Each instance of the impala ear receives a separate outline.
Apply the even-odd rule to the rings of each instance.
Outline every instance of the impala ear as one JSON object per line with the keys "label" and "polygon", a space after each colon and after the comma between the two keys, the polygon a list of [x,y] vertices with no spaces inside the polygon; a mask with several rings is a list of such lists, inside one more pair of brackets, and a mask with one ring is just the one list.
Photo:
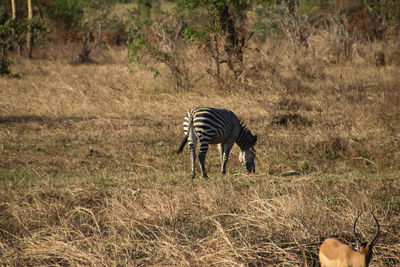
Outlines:
{"label": "impala ear", "polygon": [[254,135],[253,138],[253,145],[255,145],[258,137],[256,136],[258,135]]}

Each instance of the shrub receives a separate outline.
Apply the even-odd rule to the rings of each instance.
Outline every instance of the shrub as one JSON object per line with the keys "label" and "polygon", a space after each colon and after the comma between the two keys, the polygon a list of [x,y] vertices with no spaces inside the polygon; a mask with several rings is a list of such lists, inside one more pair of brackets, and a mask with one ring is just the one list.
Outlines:
{"label": "shrub", "polygon": [[54,4],[49,10],[49,14],[51,18],[55,20],[64,24],[67,28],[71,28],[78,27],[80,22],[83,17],[84,13],[83,9],[86,5],[86,1],[78,0],[54,0]]}

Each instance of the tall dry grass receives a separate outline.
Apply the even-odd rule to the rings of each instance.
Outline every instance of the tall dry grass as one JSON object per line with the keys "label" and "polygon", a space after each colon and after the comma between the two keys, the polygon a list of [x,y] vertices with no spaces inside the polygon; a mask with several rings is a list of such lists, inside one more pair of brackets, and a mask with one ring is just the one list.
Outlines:
{"label": "tall dry grass", "polygon": [[[400,111],[399,70],[395,63],[377,67],[368,57],[360,56],[348,62],[330,64],[328,55],[319,55],[307,50],[292,53],[288,45],[283,42],[259,47],[261,54],[247,54],[247,78],[237,84],[228,82],[226,90],[220,90],[208,75],[197,81],[191,91],[174,89],[167,71],[158,80],[142,68],[127,64],[127,50],[98,50],[92,55],[98,64],[71,66],[71,47],[52,48],[31,61],[17,57],[12,58],[12,69],[20,78],[0,78],[0,265],[10,266],[69,265],[79,266],[164,265],[195,266],[214,265],[239,266],[317,266],[318,247],[325,237],[336,236],[348,243],[354,242],[352,223],[358,211],[364,211],[358,226],[359,231],[366,240],[374,234],[374,223],[366,211],[374,211],[381,225],[381,236],[376,246],[371,266],[399,266],[400,245],[399,120]],[[210,179],[189,179],[190,160],[187,154],[173,155],[182,137],[182,123],[187,110],[196,105],[208,105],[233,109],[259,137],[257,147],[256,175],[246,175],[239,163],[237,146],[232,150],[226,177],[219,175],[218,150],[211,148],[206,161]],[[204,70],[195,62],[205,60],[201,54],[196,58],[187,58],[192,72]]]}
{"label": "tall dry grass", "polygon": [[[311,175],[292,178],[270,177],[252,177],[237,175],[212,181],[194,180],[168,180],[161,183],[151,182],[147,179],[120,177],[117,183],[110,185],[95,183],[82,186],[54,187],[39,187],[2,193],[2,264],[13,265],[177,265],[185,266],[200,265],[230,265],[297,266],[311,265],[317,262],[317,253],[320,242],[327,236],[336,236],[354,242],[351,225],[357,210],[373,210],[380,220],[382,232],[373,261],[374,266],[397,265],[399,252],[398,239],[398,205],[381,196],[398,195],[400,188],[397,177],[372,177],[369,181],[355,180],[351,177]],[[375,230],[373,221],[367,216],[363,216],[359,226],[360,232],[370,239]],[[364,197],[354,195],[355,190]]]}

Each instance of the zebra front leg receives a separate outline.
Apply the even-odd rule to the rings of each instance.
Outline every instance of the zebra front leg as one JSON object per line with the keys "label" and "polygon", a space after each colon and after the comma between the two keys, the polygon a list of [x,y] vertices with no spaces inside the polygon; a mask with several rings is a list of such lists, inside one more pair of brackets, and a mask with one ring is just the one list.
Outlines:
{"label": "zebra front leg", "polygon": [[199,159],[201,167],[202,174],[204,178],[208,178],[205,168],[205,159],[208,148],[208,144],[201,144],[200,146]]}
{"label": "zebra front leg", "polygon": [[196,154],[196,147],[194,143],[190,142],[189,144],[189,148],[191,155],[191,161],[192,165],[191,178],[195,178],[195,170]]}
{"label": "zebra front leg", "polygon": [[225,172],[223,161],[224,157],[224,147],[225,143],[220,143],[219,145],[218,143],[218,147],[220,154],[221,170],[221,172],[223,175]]}
{"label": "zebra front leg", "polygon": [[233,141],[228,141],[223,144],[222,145],[223,150],[222,151],[221,158],[222,160],[221,173],[224,174],[226,173],[226,166],[229,156],[230,151],[234,143]]}

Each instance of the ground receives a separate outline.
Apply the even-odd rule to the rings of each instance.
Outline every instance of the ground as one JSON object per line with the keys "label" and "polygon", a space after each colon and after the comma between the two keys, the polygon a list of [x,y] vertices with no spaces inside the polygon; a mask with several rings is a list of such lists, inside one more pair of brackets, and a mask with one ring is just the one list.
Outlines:
{"label": "ground", "polygon": [[[94,51],[93,56],[98,64],[75,66],[69,63],[68,48],[59,48],[56,58],[39,54],[32,60],[13,56],[11,70],[18,75],[0,78],[0,265],[22,266],[53,265],[82,265],[105,266],[146,265],[309,266],[317,263],[319,246],[325,238],[334,236],[349,244],[355,241],[352,231],[353,220],[359,211],[364,211],[358,223],[358,231],[364,239],[371,239],[375,232],[374,222],[368,211],[374,212],[381,225],[381,234],[376,247],[371,266],[395,266],[400,264],[400,153],[400,71],[397,65],[378,67],[366,60],[358,59],[340,64],[321,61],[306,55],[296,55],[290,59],[285,55],[274,54],[261,62],[262,71],[255,76],[249,76],[243,84],[222,89],[214,85],[210,76],[199,80],[191,90],[175,89],[167,73],[154,80],[152,74],[128,62],[125,48]],[[199,105],[214,106],[233,110],[259,138],[256,147],[256,174],[248,175],[238,161],[238,146],[232,150],[225,176],[221,175],[217,147],[211,147],[205,161],[210,179],[190,178],[190,160],[187,148],[180,155],[174,154],[183,137],[183,119],[190,108]]]}

